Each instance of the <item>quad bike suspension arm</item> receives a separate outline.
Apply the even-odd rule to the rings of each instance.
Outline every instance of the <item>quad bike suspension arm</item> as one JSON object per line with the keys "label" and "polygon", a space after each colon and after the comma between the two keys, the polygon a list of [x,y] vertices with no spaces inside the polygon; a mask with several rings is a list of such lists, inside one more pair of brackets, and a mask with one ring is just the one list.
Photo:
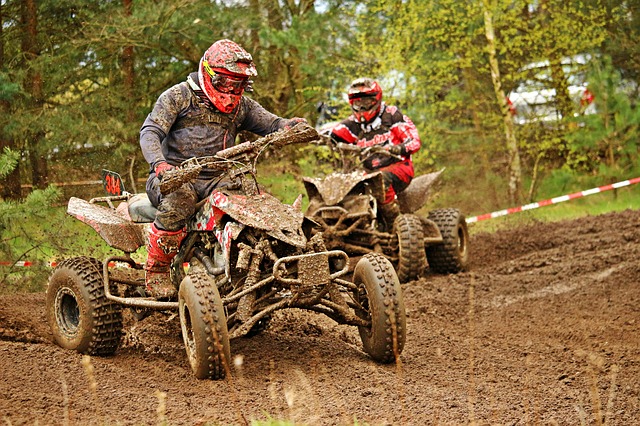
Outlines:
{"label": "quad bike suspension arm", "polygon": [[121,297],[113,295],[110,290],[110,285],[112,281],[122,283],[131,286],[137,286],[141,285],[139,282],[118,278],[111,279],[109,271],[109,264],[112,262],[121,262],[129,264],[133,269],[143,269],[142,265],[138,264],[129,256],[110,256],[105,259],[103,263],[103,276],[105,297],[108,299],[124,305],[157,310],[178,310],[178,302],[163,302],[141,297]]}
{"label": "quad bike suspension arm", "polygon": [[[350,225],[344,229],[339,229],[340,227],[346,219],[351,219],[358,216],[355,216],[348,217],[347,214],[343,214],[336,222],[335,224],[331,225],[327,224],[325,220],[321,218],[319,214],[314,215],[314,220],[318,221],[323,227],[323,231],[322,232],[326,235],[335,236],[341,238],[350,235],[354,230],[358,229],[361,224],[367,219],[368,213],[363,213]],[[320,208],[317,213],[321,213],[324,209]]]}

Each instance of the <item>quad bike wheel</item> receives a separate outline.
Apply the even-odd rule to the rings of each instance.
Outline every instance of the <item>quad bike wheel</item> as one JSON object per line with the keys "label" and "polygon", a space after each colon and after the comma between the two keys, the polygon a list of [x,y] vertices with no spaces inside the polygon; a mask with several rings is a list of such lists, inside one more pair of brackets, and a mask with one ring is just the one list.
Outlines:
{"label": "quad bike wheel", "polygon": [[458,209],[450,208],[437,209],[430,212],[428,218],[434,222],[440,231],[443,238],[443,243],[432,245],[426,247],[426,255],[430,269],[437,273],[458,273],[467,269],[468,265],[468,248],[469,236],[466,221],[464,216]]}
{"label": "quad bike wheel", "polygon": [[358,327],[364,350],[373,360],[383,363],[389,363],[395,361],[402,351],[404,347],[406,336],[406,316],[401,287],[392,264],[382,255],[375,253],[368,253],[356,264],[353,277],[354,283],[357,287],[356,300],[362,308],[355,311],[360,317],[371,321],[371,327]]}
{"label": "quad bike wheel", "polygon": [[122,334],[122,306],[105,298],[102,268],[101,263],[96,259],[85,257],[77,257],[64,260],[56,267],[49,280],[46,296],[47,317],[56,343],[66,349],[75,350],[83,354],[96,355],[112,355],[118,348]]}
{"label": "quad bike wheel", "polygon": [[398,238],[398,262],[396,266],[396,271],[400,282],[402,283],[417,279],[425,269],[427,262],[424,246],[424,236],[422,224],[419,218],[412,214],[401,214],[395,219],[393,228]]}
{"label": "quad bike wheel", "polygon": [[191,264],[189,272],[186,277],[182,280],[178,294],[180,323],[184,342],[188,359],[193,372],[198,379],[219,379],[224,378],[230,365],[230,346],[226,318],[221,298],[214,280],[206,273],[200,262],[194,259]]}

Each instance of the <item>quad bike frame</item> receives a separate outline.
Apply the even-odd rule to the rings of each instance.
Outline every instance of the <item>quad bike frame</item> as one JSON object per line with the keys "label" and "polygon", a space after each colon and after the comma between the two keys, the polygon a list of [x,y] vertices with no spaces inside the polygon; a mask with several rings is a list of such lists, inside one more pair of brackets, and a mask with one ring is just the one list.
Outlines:
{"label": "quad bike frame", "polygon": [[381,172],[367,172],[357,166],[362,163],[346,157],[354,153],[364,156],[361,149],[349,144],[335,143],[326,137],[322,142],[340,155],[342,170],[328,175],[323,178],[302,178],[310,201],[305,215],[322,225],[317,232],[322,232],[327,247],[346,251],[351,257],[371,253],[381,253],[393,263],[401,283],[419,278],[427,266],[432,271],[438,273],[459,273],[468,267],[468,232],[464,215],[457,209],[450,208],[431,210],[426,218],[415,213],[426,204],[430,188],[445,169],[414,178],[408,188],[398,195],[400,214],[393,223],[386,224],[378,208],[384,198],[384,186]]}
{"label": "quad bike frame", "polygon": [[[298,308],[323,314],[339,323],[357,327],[366,353],[375,361],[386,363],[395,361],[403,350],[406,337],[405,311],[400,283],[391,263],[382,254],[370,253],[361,258],[352,270],[349,256],[343,250],[327,249],[321,233],[311,233],[313,223],[300,212],[299,201],[289,206],[264,192],[257,182],[253,165],[258,155],[267,147],[305,141],[318,134],[296,125],[292,130],[230,148],[211,158],[191,160],[168,176],[166,188],[178,188],[183,177],[187,181],[197,175],[193,168],[210,167],[230,175],[232,183],[214,192],[199,204],[197,213],[187,226],[187,234],[171,266],[171,278],[178,291],[174,299],[166,300],[147,296],[145,292],[143,266],[132,258],[132,254],[144,245],[155,213],[146,196],[122,193],[122,185],[110,185],[119,189],[120,194],[89,200],[70,198],[68,213],[92,227],[112,248],[122,251],[124,255],[109,256],[102,261],[83,256],[63,260],[51,274],[47,291],[47,316],[56,342],[62,347],[93,355],[113,355],[119,347],[123,330],[122,308],[131,308],[136,319],[141,320],[156,310],[178,311],[189,366],[197,378],[220,379],[230,374],[230,342],[237,337],[251,336],[264,330],[274,312],[281,309]],[[106,173],[112,181],[120,179],[117,174]]]}

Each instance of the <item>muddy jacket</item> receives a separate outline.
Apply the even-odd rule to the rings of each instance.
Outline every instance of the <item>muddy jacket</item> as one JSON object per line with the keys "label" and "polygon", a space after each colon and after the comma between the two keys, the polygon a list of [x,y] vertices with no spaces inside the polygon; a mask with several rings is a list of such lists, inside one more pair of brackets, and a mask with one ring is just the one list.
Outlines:
{"label": "muddy jacket", "polygon": [[153,170],[158,163],[163,161],[176,166],[188,159],[194,157],[210,156],[235,144],[236,136],[239,131],[245,130],[264,136],[288,126],[290,120],[284,119],[266,110],[256,101],[243,96],[240,103],[232,113],[224,114],[217,110],[202,93],[195,82],[198,81],[197,73],[192,73],[189,79],[170,88],[160,95],[152,111],[143,123],[140,133],[140,143],[144,157]]}
{"label": "muddy jacket", "polygon": [[[355,144],[363,148],[379,144],[384,146],[391,145],[402,145],[401,153],[403,160],[412,166],[411,154],[419,150],[421,145],[417,130],[413,122],[396,107],[387,105],[383,103],[379,115],[370,123],[359,123],[353,115],[344,120],[333,129],[331,135],[335,140]],[[374,170],[387,166],[391,163],[400,161],[387,156],[372,156],[365,161],[364,165],[367,169]]]}

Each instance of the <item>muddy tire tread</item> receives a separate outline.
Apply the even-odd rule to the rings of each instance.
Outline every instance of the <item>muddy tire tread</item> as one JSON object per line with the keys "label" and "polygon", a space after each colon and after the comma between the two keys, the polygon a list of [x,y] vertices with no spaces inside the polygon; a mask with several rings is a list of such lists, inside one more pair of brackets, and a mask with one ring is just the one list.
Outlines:
{"label": "muddy tire tread", "polygon": [[[467,269],[467,246],[469,238],[464,215],[458,209],[452,208],[445,208],[431,211],[427,217],[438,226],[443,238],[443,243],[427,246],[425,250],[429,267],[433,272],[445,274],[462,272]],[[459,236],[459,227],[462,227],[462,237]],[[461,237],[465,241],[460,241]],[[462,250],[459,248],[462,244]]]}
{"label": "muddy tire tread", "polygon": [[[225,378],[230,358],[230,349],[226,321],[226,317],[218,291],[211,279],[202,268],[197,272],[189,274],[198,302],[202,306],[198,317],[204,322],[207,335],[207,341],[206,354],[199,354],[207,359],[206,371],[194,372],[199,379],[211,379],[216,380]],[[217,340],[222,346],[221,350],[214,345]]]}
{"label": "muddy tire tread", "polygon": [[[359,286],[358,270],[363,260],[370,265],[364,268],[371,268],[368,272],[373,274],[376,281],[374,289],[367,289],[367,296],[369,304],[376,304],[375,308],[370,306],[369,313],[371,314],[372,328],[359,327],[359,331],[363,344],[364,350],[374,360],[381,363],[390,363],[396,361],[396,352],[394,348],[394,339],[396,340],[397,356],[401,353],[405,345],[406,333],[406,316],[401,287],[393,266],[385,256],[375,253],[369,253],[359,261],[354,274],[354,278]],[[369,294],[370,290],[376,294]],[[367,270],[361,273],[366,274]]]}
{"label": "muddy tire tread", "polygon": [[[107,299],[104,292],[102,265],[97,259],[86,257],[76,257],[63,260],[56,268],[51,276],[49,285],[52,285],[51,280],[61,275],[71,278],[75,274],[80,280],[80,284],[84,285],[88,297],[86,301],[91,314],[84,317],[90,321],[78,330],[83,333],[90,340],[86,349],[78,348],[79,352],[90,355],[107,356],[112,355],[119,347],[122,335],[122,306]],[[47,306],[51,326],[55,328],[55,314],[53,306]],[[64,338],[59,332],[53,331],[56,339]],[[50,298],[48,293],[47,298],[48,305]]]}
{"label": "muddy tire tread", "polygon": [[394,229],[398,237],[398,264],[396,270],[399,281],[403,283],[417,279],[423,272],[427,264],[426,254],[424,248],[424,237],[421,219],[413,214],[402,214],[395,219],[394,224]]}

